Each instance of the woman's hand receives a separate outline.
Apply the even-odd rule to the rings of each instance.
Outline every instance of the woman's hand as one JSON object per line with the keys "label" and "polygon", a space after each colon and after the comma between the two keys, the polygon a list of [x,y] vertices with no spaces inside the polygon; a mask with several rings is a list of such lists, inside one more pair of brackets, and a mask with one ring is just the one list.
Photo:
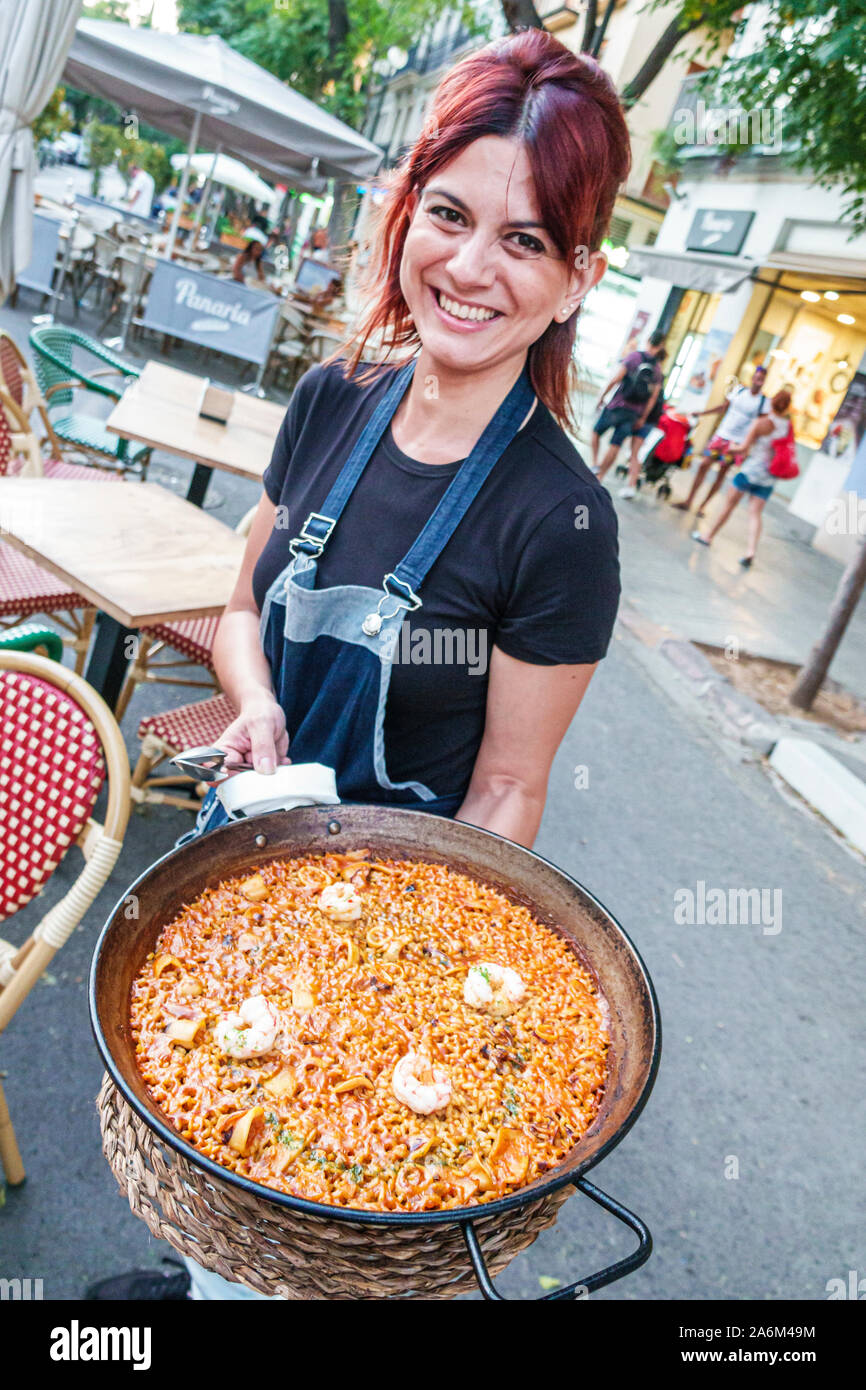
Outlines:
{"label": "woman's hand", "polygon": [[244,701],[239,715],[228,727],[219,739],[219,746],[227,751],[223,766],[228,770],[250,762],[256,771],[265,774],[273,774],[278,763],[290,763],[287,753],[289,740],[283,711],[272,694],[263,692]]}

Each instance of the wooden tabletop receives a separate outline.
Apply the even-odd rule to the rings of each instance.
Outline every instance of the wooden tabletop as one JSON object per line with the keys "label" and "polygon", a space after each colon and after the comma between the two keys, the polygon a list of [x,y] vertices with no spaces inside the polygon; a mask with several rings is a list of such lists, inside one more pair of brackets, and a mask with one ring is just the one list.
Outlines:
{"label": "wooden tabletop", "polygon": [[197,413],[205,378],[151,360],[146,364],[138,380],[126,390],[106,421],[108,430],[121,436],[217,469],[259,481],[270,460],[274,443],[285,414],[285,406],[235,391],[233,409],[226,425],[202,418]]}
{"label": "wooden tabletop", "polygon": [[134,481],[68,481],[55,479],[4,477],[0,479],[0,536],[66,582],[68,586],[127,627],[137,628],[159,622],[220,614],[233,589],[246,541],[222,522],[160,486]]}

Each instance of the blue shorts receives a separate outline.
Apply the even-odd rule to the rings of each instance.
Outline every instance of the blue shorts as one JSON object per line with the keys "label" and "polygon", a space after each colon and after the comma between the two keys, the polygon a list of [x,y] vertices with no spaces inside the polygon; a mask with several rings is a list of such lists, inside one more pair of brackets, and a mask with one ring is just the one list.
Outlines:
{"label": "blue shorts", "polygon": [[637,432],[638,413],[626,407],[617,407],[605,406],[597,420],[594,430],[600,436],[604,434],[609,430],[613,429],[612,444],[618,446]]}
{"label": "blue shorts", "polygon": [[769,498],[772,494],[774,485],[761,485],[750,482],[743,472],[738,472],[732,480],[732,486],[741,491],[761,498],[765,500]]}

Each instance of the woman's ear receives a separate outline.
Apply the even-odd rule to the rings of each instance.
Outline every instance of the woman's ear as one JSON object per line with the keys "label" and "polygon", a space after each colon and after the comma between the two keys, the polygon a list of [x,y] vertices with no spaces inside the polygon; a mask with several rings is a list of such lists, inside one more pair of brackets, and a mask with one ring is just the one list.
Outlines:
{"label": "woman's ear", "polygon": [[600,251],[588,253],[584,247],[576,248],[573,268],[570,273],[568,287],[561,307],[554,316],[558,322],[565,322],[575,311],[587,293],[595,286],[605,273],[608,263],[605,253]]}
{"label": "woman's ear", "polygon": [[404,201],[404,206],[409,224],[412,221],[419,202],[419,197],[416,189],[412,189],[407,195]]}

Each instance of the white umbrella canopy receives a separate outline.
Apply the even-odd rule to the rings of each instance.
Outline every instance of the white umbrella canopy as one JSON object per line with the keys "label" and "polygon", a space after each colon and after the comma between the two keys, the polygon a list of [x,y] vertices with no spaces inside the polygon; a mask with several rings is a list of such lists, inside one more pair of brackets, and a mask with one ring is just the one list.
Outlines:
{"label": "white umbrella canopy", "polygon": [[42,110],[57,84],[83,0],[6,0],[0,6],[0,304],[7,298],[17,275],[27,267],[32,255],[33,189],[35,162],[31,123]]}
{"label": "white umbrella canopy", "polygon": [[324,177],[361,178],[374,174],[382,160],[381,150],[342,122],[292,90],[261,67],[239,54],[216,35],[172,34],[100,20],[80,20],[63,70],[66,83],[134,110],[140,118],[160,130],[186,138],[197,118],[196,140],[240,158],[263,176],[289,182],[292,186],[322,191]]}
{"label": "white umbrella canopy", "polygon": [[171,157],[171,164],[176,171],[188,163],[191,170],[199,176],[221,186],[230,188],[258,202],[272,203],[276,196],[276,190],[238,160],[223,154],[202,153],[194,155],[190,160],[186,154],[180,153]]}

